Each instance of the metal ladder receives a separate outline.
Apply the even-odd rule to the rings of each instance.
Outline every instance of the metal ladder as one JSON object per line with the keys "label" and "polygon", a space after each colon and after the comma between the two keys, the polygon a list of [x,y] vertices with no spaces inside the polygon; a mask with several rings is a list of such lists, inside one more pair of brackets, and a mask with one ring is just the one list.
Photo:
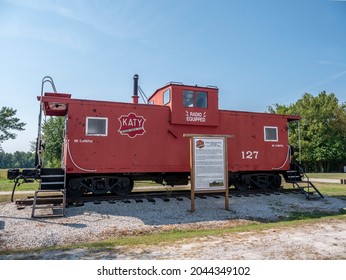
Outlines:
{"label": "metal ladder", "polygon": [[[64,211],[66,203],[66,187],[65,189],[66,175],[65,170],[61,168],[44,168],[42,157],[43,152],[42,137],[42,120],[43,106],[42,99],[44,91],[44,84],[49,83],[52,87],[53,91],[56,93],[56,88],[53,80],[50,76],[46,76],[42,79],[41,90],[40,108],[38,120],[38,130],[36,146],[36,152],[35,163],[38,174],[37,179],[40,179],[40,189],[35,191],[32,209],[32,218],[47,217],[60,217],[64,216]],[[49,211],[44,211],[40,214],[36,214],[37,209],[46,209]]]}

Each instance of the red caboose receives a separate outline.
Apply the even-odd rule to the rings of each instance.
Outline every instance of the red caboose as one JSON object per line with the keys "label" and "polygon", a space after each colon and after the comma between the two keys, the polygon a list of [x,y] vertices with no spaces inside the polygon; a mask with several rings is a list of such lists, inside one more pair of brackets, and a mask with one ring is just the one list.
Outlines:
{"label": "red caboose", "polygon": [[128,103],[75,99],[68,94],[54,93],[46,93],[39,98],[46,116],[66,116],[62,170],[58,173],[65,175],[65,184],[69,195],[81,195],[87,192],[100,193],[113,192],[121,195],[131,192],[135,180],[149,179],[162,184],[175,185],[188,184],[190,168],[189,140],[182,135],[187,134],[221,134],[234,135],[228,142],[228,160],[229,182],[237,188],[243,190],[249,187],[265,187],[278,188],[281,183],[281,175],[290,169],[290,147],[288,141],[288,122],[299,120],[298,116],[219,110],[218,105],[218,88],[191,86],[175,83],[170,83],[154,92],[148,100],[148,104],[138,104],[138,97],[136,93],[138,76],[136,74],[133,103]]}

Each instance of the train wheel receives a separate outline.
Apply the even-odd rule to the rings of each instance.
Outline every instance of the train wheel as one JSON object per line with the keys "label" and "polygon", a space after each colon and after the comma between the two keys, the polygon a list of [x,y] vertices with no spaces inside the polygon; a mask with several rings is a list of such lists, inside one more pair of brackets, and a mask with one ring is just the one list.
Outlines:
{"label": "train wheel", "polygon": [[249,188],[249,184],[245,182],[242,178],[243,177],[237,177],[234,182],[235,188],[241,191],[245,191]]}
{"label": "train wheel", "polygon": [[133,180],[129,177],[119,177],[118,176],[117,181],[112,189],[112,192],[116,194],[121,196],[129,194],[132,190],[134,186],[134,184]]}
{"label": "train wheel", "polygon": [[280,175],[275,175],[271,178],[273,179],[269,182],[269,188],[274,189],[279,189],[281,187],[282,179]]}
{"label": "train wheel", "polygon": [[67,186],[67,196],[70,197],[81,197],[84,193],[85,192],[83,186],[83,179],[81,178],[73,178],[69,180]]}

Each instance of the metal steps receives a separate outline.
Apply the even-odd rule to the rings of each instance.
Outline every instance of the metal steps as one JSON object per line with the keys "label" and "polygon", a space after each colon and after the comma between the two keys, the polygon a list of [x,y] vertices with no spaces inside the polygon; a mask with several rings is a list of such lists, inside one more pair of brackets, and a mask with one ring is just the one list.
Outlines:
{"label": "metal steps", "polygon": [[302,178],[300,174],[297,170],[289,170],[287,171],[286,172],[286,176],[285,178],[287,183],[297,182],[301,182],[302,180]]}
{"label": "metal steps", "polygon": [[321,193],[311,181],[302,181],[300,182],[293,182],[293,186],[297,188],[305,195],[307,199],[321,198],[325,198],[324,197]]}
{"label": "metal steps", "polygon": [[33,200],[32,213],[31,218],[60,217],[64,216],[64,211],[66,203],[65,178],[65,173],[64,169],[60,168],[41,168],[39,173],[40,183],[40,189],[35,191]]}
{"label": "metal steps", "polygon": [[325,198],[322,194],[316,187],[309,179],[309,178],[303,171],[301,167],[296,164],[291,165],[291,170],[287,171],[286,172],[284,176],[287,183],[292,183],[293,187],[298,189],[304,194],[307,199],[321,198]]}
{"label": "metal steps", "polygon": [[40,178],[41,180],[40,185],[40,189],[43,190],[57,190],[64,189],[65,187],[65,173],[64,169],[60,168],[41,168],[40,173]]}
{"label": "metal steps", "polygon": [[[34,218],[60,217],[64,217],[64,211],[66,203],[66,193],[64,188],[59,190],[36,190],[34,196],[33,204],[32,209],[32,213],[31,217]],[[39,213],[36,211],[39,210]]]}

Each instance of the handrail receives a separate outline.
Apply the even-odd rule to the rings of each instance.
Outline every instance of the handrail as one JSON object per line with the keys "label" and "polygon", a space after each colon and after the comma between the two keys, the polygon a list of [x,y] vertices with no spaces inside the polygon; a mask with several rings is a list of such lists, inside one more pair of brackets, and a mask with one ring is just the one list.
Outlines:
{"label": "handrail", "polygon": [[301,175],[307,179],[307,181],[311,181],[310,180],[308,176],[305,172],[303,168],[299,165],[296,163],[294,163],[295,166]]}
{"label": "handrail", "polygon": [[36,151],[37,159],[36,168],[37,168],[41,167],[42,163],[42,161],[40,153],[42,146],[41,144],[42,136],[41,132],[42,128],[42,118],[43,104],[42,99],[44,91],[44,84],[46,83],[50,83],[55,94],[56,93],[57,93],[55,85],[53,79],[49,76],[45,76],[42,80],[41,86],[41,90],[40,107],[38,119],[38,127],[37,140]]}
{"label": "handrail", "polygon": [[141,88],[142,87],[138,86],[138,89],[141,96],[145,104],[148,104],[148,98],[144,92]]}

